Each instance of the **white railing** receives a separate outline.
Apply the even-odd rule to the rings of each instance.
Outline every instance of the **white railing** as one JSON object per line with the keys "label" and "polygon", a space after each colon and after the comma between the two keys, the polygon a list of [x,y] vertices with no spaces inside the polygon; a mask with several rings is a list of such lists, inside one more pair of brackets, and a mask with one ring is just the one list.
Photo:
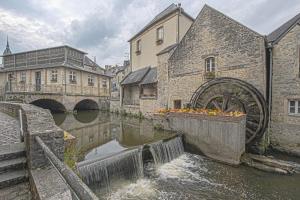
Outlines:
{"label": "white railing", "polygon": [[39,85],[33,84],[12,84],[11,86],[7,87],[6,93],[45,93],[60,94],[75,95],[96,96],[109,96],[109,90],[106,88],[100,88],[93,86],[83,86],[72,84],[63,85],[53,84],[49,84],[45,85],[43,84]]}

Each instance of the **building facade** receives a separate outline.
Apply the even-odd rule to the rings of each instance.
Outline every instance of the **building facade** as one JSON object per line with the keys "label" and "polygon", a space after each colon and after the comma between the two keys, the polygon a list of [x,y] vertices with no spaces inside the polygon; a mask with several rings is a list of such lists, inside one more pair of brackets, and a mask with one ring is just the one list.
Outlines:
{"label": "building facade", "polygon": [[157,107],[157,76],[158,58],[157,54],[168,49],[173,49],[185,34],[194,20],[194,19],[183,10],[180,5],[172,4],[160,13],[140,31],[129,40],[130,46],[130,64],[132,72],[125,77],[121,84],[122,88],[121,93],[121,98],[118,107],[112,106],[112,110],[123,109],[129,112],[136,113],[141,112],[146,113],[150,112]]}
{"label": "building facade", "polygon": [[271,114],[271,126],[270,137],[272,144],[286,147],[292,150],[300,150],[300,14],[299,14],[268,35],[267,39],[268,41],[268,51],[272,75],[270,86],[271,84],[271,103],[272,107]]}
{"label": "building facade", "polygon": [[238,109],[247,113],[247,139],[266,145],[270,142],[281,147],[299,150],[300,144],[300,84],[299,80],[300,68],[300,16],[299,14],[266,37],[256,32],[209,6],[205,5],[188,30],[180,39],[178,44],[169,46],[156,54],[156,59],[150,58],[157,68],[144,67],[143,61],[139,61],[137,57],[143,50],[137,39],[131,46],[133,59],[132,66],[135,70],[125,78],[121,84],[123,89],[122,100],[121,104],[123,109],[130,112],[141,112],[147,116],[162,108],[175,109],[193,106],[211,107],[223,109],[224,103],[220,102],[220,94],[223,98],[222,102],[228,103],[228,94],[232,95],[230,99]]}
{"label": "building facade", "polygon": [[20,94],[27,95],[44,94],[62,96],[77,96],[99,98],[97,97],[109,98],[110,94],[110,77],[104,74],[104,70],[86,56],[86,53],[68,46],[61,46],[50,48],[18,53],[7,53],[7,48],[3,55],[3,67],[0,71],[0,77],[2,93],[6,100],[23,100],[24,97],[20,97]]}

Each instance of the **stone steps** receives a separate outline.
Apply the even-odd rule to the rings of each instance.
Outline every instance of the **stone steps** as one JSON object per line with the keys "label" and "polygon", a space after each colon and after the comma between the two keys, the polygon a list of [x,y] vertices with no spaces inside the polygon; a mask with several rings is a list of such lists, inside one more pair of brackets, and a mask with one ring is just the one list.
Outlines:
{"label": "stone steps", "polygon": [[26,167],[26,158],[24,157],[18,157],[20,158],[15,158],[13,159],[0,161],[0,174],[5,173],[9,171],[21,169],[25,169]]}
{"label": "stone steps", "polygon": [[0,189],[11,186],[27,181],[28,181],[28,175],[25,170],[14,170],[16,171],[5,172],[7,173],[0,174]]}
{"label": "stone steps", "polygon": [[28,175],[26,169],[26,164],[27,166],[25,154],[26,156],[24,143],[15,143],[17,144],[1,145],[0,146],[0,189],[10,187],[26,181],[28,181]]}
{"label": "stone steps", "polygon": [[25,152],[25,148],[24,143],[15,143],[17,144],[1,145],[0,146],[0,161],[12,159],[24,156],[26,155]]}

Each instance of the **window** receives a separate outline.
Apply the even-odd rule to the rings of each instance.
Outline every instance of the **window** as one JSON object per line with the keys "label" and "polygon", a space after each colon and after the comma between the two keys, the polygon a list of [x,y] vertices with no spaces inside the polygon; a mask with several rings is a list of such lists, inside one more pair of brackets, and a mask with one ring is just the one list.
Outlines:
{"label": "window", "polygon": [[205,59],[206,72],[214,72],[215,70],[215,58],[214,57],[210,57]]}
{"label": "window", "polygon": [[107,81],[106,80],[102,80],[102,87],[105,88],[107,87]]}
{"label": "window", "polygon": [[20,74],[20,82],[25,83],[26,81],[26,72],[24,71],[23,70]]}
{"label": "window", "polygon": [[300,100],[289,100],[289,114],[293,114],[300,115]]}
{"label": "window", "polygon": [[57,70],[53,69],[55,70],[51,70],[51,82],[57,82],[58,73]]}
{"label": "window", "polygon": [[90,86],[94,86],[94,79],[93,75],[88,75],[88,85]]}
{"label": "window", "polygon": [[181,109],[181,100],[174,100],[174,109]]}
{"label": "window", "polygon": [[156,43],[159,44],[163,43],[164,35],[164,31],[163,27],[159,27],[157,30],[157,38]]}
{"label": "window", "polygon": [[139,40],[141,39],[137,40],[136,45],[136,54],[138,54],[138,56],[141,52],[141,40]]}
{"label": "window", "polygon": [[76,72],[72,71],[70,71],[69,78],[69,82],[72,83],[76,83]]}

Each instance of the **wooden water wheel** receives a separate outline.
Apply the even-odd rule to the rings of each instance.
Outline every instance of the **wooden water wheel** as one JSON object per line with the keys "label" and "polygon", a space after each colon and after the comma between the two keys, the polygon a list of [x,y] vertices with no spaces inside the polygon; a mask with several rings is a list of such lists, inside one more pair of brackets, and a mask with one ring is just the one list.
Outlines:
{"label": "wooden water wheel", "polygon": [[211,81],[207,82],[198,88],[191,99],[190,103],[193,108],[198,108],[219,109],[225,112],[238,111],[243,112],[247,114],[246,121],[246,142],[247,146],[253,145],[253,143],[261,138],[265,131],[268,123],[268,108],[265,100],[263,96],[255,87],[244,81],[238,79],[230,78],[218,78]]}

